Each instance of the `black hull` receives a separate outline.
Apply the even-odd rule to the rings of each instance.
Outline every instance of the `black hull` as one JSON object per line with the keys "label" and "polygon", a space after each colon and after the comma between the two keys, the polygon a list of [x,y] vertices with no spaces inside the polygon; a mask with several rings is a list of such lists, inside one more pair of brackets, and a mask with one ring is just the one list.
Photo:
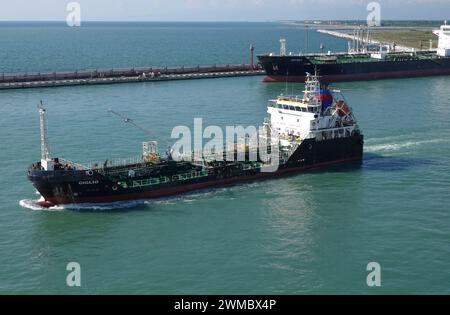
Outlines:
{"label": "black hull", "polygon": [[[280,166],[276,172],[262,172],[258,169],[222,168],[214,168],[205,176],[182,181],[176,180],[156,185],[151,185],[136,187],[123,187],[109,177],[97,172],[90,174],[84,171],[52,171],[30,170],[28,175],[29,179],[45,199],[42,205],[47,206],[62,204],[91,203],[106,203],[129,200],[148,199],[175,195],[192,191],[235,184],[240,183],[274,178],[349,162],[361,161],[363,153],[363,135],[355,135],[351,137],[322,141],[308,140],[304,141],[285,164]],[[147,178],[136,178],[135,180],[144,180]]]}
{"label": "black hull", "polygon": [[418,60],[392,60],[337,63],[330,63],[318,64],[312,63],[310,57],[294,56],[258,56],[260,62],[267,75],[264,82],[304,82],[306,73],[315,73],[315,70],[325,80],[329,82],[368,80],[393,79],[416,77],[446,75],[450,75],[450,58],[425,58]]}

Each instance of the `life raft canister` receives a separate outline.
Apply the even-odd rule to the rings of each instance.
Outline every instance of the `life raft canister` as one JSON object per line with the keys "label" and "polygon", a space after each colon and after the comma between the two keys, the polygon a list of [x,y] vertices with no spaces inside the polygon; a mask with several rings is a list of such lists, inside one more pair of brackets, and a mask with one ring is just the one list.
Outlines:
{"label": "life raft canister", "polygon": [[148,153],[150,154],[147,154],[145,158],[147,160],[145,161],[152,162],[158,161],[159,158],[157,154],[153,153]]}
{"label": "life raft canister", "polygon": [[346,103],[345,101],[341,100],[336,104],[336,108],[338,111],[338,115],[341,117],[343,117],[349,114],[350,114],[350,109]]}

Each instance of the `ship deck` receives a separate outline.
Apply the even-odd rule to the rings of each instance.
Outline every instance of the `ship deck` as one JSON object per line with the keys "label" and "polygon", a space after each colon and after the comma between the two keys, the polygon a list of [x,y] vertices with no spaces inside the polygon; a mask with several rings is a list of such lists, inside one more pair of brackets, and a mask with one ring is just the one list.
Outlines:
{"label": "ship deck", "polygon": [[404,61],[427,60],[433,60],[441,58],[432,52],[426,51],[428,52],[406,53],[391,53],[386,55],[386,58],[382,59],[374,58],[369,54],[361,55],[335,55],[336,59],[332,61],[320,58],[328,57],[326,56],[315,56],[310,58],[310,61],[314,64],[329,64],[352,63],[375,62],[398,61]]}

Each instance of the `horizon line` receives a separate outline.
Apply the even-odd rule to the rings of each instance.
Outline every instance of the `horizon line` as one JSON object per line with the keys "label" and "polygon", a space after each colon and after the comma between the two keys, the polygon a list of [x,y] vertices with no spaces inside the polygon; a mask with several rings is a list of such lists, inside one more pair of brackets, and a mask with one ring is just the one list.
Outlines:
{"label": "horizon line", "polygon": [[[365,19],[315,19],[301,20],[290,19],[286,20],[82,20],[82,22],[107,22],[126,23],[133,22],[140,23],[163,22],[172,22],[195,23],[201,23],[226,22],[230,23],[237,22],[253,23],[268,22],[346,22],[361,21],[365,21]],[[58,22],[65,23],[67,20],[38,19],[34,20],[24,20],[8,19],[4,20],[0,19],[0,23],[7,22]],[[382,21],[388,22],[397,21],[408,21],[413,22],[418,21],[422,22],[427,21],[434,22],[441,21],[445,21],[445,19],[386,19]]]}

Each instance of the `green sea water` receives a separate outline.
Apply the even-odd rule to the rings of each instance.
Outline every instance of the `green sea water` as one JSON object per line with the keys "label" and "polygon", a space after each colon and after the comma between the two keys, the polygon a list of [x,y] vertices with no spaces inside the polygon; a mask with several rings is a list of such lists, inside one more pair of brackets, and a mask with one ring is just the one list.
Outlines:
{"label": "green sea water", "polygon": [[[178,197],[101,206],[69,206],[46,210],[33,206],[31,201],[40,198],[26,178],[27,166],[39,159],[39,121],[36,105],[41,99],[47,104],[51,147],[54,154],[82,162],[132,156],[140,153],[142,141],[158,139],[161,149],[169,146],[171,129],[178,125],[192,126],[194,117],[202,117],[205,125],[259,125],[266,115],[266,101],[285,90],[285,84],[263,84],[260,77],[206,80],[0,91],[0,172],[0,293],[37,293],[80,294],[117,293],[158,294],[317,294],[450,293],[450,214],[449,210],[450,166],[450,77],[442,77],[334,84],[335,88],[342,90],[353,109],[366,138],[364,162],[361,166],[340,167],[286,178],[199,192]],[[67,263],[80,262],[82,285],[78,289],[66,286]],[[108,113],[108,109],[114,109],[131,117],[151,131],[151,136],[130,127]],[[367,287],[368,262],[378,262],[381,267],[382,287]],[[264,26],[241,27],[241,32],[267,32]],[[301,93],[302,84],[287,87]],[[224,40],[235,43],[231,35]]]}

